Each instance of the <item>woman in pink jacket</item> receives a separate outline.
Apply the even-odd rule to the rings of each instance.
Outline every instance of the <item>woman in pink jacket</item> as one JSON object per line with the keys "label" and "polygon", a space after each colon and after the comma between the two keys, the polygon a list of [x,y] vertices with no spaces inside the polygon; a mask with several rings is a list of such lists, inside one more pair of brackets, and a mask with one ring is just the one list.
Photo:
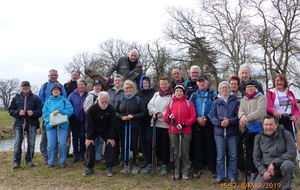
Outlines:
{"label": "woman in pink jacket", "polygon": [[[189,153],[191,136],[192,130],[191,126],[196,120],[196,112],[194,106],[191,101],[187,100],[188,97],[185,95],[185,90],[182,84],[178,84],[175,88],[175,95],[167,108],[167,110],[164,118],[165,122],[169,124],[169,130],[168,130],[170,141],[174,148],[173,152],[174,160],[174,169],[175,169],[173,179],[179,179],[181,172],[182,176],[182,179],[185,180],[189,179],[188,175],[188,171],[190,167],[189,158]],[[181,142],[179,141],[181,137]]]}
{"label": "woman in pink jacket", "polygon": [[283,124],[286,130],[287,129],[294,137],[293,128],[293,121],[296,127],[297,123],[297,121],[299,114],[299,109],[296,98],[290,89],[289,89],[287,80],[285,76],[283,75],[278,75],[274,78],[273,83],[273,87],[269,88],[267,91],[267,98],[268,102],[267,107],[267,113],[273,115],[279,120],[279,124]]}

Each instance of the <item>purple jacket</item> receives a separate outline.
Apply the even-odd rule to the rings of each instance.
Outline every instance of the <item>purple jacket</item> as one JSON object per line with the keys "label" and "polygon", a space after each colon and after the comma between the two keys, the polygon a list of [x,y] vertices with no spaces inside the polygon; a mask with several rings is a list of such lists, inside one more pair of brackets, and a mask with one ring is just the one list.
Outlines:
{"label": "purple jacket", "polygon": [[82,96],[80,96],[80,95],[77,88],[69,95],[68,99],[72,105],[73,107],[73,113],[71,117],[70,116],[70,121],[85,121],[86,117],[83,107],[83,104],[87,96],[88,92],[86,90]]}

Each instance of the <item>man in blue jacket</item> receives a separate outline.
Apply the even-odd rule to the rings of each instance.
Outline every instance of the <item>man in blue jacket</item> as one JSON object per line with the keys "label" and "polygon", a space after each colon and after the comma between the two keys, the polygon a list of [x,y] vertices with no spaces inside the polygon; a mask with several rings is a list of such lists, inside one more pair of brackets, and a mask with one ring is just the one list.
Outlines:
{"label": "man in blue jacket", "polygon": [[42,116],[42,109],[43,105],[40,99],[35,95],[31,91],[30,83],[27,81],[23,81],[21,84],[21,92],[15,96],[12,100],[8,109],[9,114],[14,118],[14,134],[15,138],[14,153],[14,162],[13,169],[20,168],[21,156],[21,147],[25,133],[27,133],[27,151],[25,157],[25,162],[28,167],[33,167],[32,158],[34,154],[36,134],[36,129],[39,128],[39,122],[38,118]]}

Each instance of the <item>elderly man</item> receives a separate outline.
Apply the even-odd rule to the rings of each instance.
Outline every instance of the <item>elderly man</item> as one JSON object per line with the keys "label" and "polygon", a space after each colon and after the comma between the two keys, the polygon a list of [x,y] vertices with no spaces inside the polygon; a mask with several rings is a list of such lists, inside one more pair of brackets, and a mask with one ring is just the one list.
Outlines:
{"label": "elderly man", "polygon": [[197,82],[198,77],[201,75],[201,71],[199,66],[195,65],[194,65],[192,66],[191,67],[189,72],[190,74],[190,76],[187,81],[184,82],[184,87],[186,90],[185,95],[187,95],[189,99],[190,97],[191,96],[193,92],[197,91],[198,87]]}
{"label": "elderly man", "polygon": [[26,165],[29,167],[33,167],[32,159],[35,147],[36,129],[39,128],[39,122],[38,118],[41,117],[43,104],[39,98],[31,92],[30,82],[24,80],[21,84],[21,92],[15,96],[12,100],[8,109],[9,114],[14,118],[14,134],[15,138],[14,153],[14,164],[13,169],[16,169],[20,167],[21,157],[21,147],[24,136],[26,130],[27,136],[27,151],[25,157]]}
{"label": "elderly man", "polygon": [[112,75],[115,70],[117,72],[115,73],[122,75],[124,79],[124,81],[128,79],[134,82],[139,86],[139,82],[142,75],[142,65],[139,61],[138,58],[138,54],[137,50],[134,49],[129,52],[128,56],[123,57],[119,58],[119,59],[116,63],[112,64],[104,78],[107,82],[108,81],[110,76]]}
{"label": "elderly man", "polygon": [[94,104],[88,109],[87,114],[86,123],[87,123],[86,127],[86,131],[87,139],[85,143],[86,145],[86,156],[85,165],[88,169],[83,173],[84,176],[88,176],[94,173],[93,169],[95,164],[95,146],[94,144],[97,137],[101,136],[106,144],[104,156],[105,156],[106,171],[106,175],[111,178],[112,174],[112,168],[115,163],[115,146],[116,124],[116,114],[113,106],[109,104],[109,96],[107,92],[101,91],[98,95],[98,103]]}
{"label": "elderly man", "polygon": [[171,87],[174,89],[175,88],[177,84],[182,83],[184,83],[184,78],[182,76],[181,68],[176,66],[177,67],[173,67],[172,71],[172,75],[173,81],[171,83]]}
{"label": "elderly man", "polygon": [[[278,186],[274,188],[290,189],[294,171],[294,160],[296,156],[297,152],[296,146],[292,136],[283,126],[279,126],[278,122],[276,118],[272,116],[265,116],[263,120],[263,131],[257,135],[256,134],[254,145],[253,157],[254,163],[258,170],[259,174],[255,180],[254,189],[268,189],[268,184],[274,184]],[[279,181],[281,183],[275,183]]]}

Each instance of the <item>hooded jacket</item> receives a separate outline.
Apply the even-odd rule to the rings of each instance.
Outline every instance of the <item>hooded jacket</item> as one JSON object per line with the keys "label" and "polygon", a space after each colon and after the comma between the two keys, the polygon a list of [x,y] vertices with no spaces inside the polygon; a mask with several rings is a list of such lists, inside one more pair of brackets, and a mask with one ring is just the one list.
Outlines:
{"label": "hooded jacket", "polygon": [[94,104],[95,102],[94,100],[98,98],[98,92],[97,92],[93,90],[89,92],[84,102],[83,106],[85,113],[86,113],[90,106]]}
{"label": "hooded jacket", "polygon": [[[186,99],[189,98],[185,95],[179,99],[175,97],[172,98],[172,105],[170,104],[168,105],[165,116],[164,117],[165,122],[169,124],[169,128],[168,132],[171,133],[180,133],[180,130],[175,126],[178,124],[186,124],[186,127],[182,129],[182,133],[192,133],[192,125],[196,120],[196,114],[194,106],[189,100]],[[175,120],[175,124],[172,124],[171,120],[168,116],[173,113]],[[189,101],[189,103],[186,102]]]}
{"label": "hooded jacket", "polygon": [[[51,95],[49,99],[49,100],[46,101],[42,110],[43,113],[42,118],[43,116],[45,126],[47,131],[51,129],[54,126],[49,124],[50,119],[50,115],[53,111],[58,110],[62,115],[66,115],[69,117],[71,116],[73,112],[73,108],[70,102],[65,98],[61,95],[59,95],[56,97],[52,95]],[[59,125],[61,129],[68,130],[68,126],[69,124],[70,123],[66,122]]]}
{"label": "hooded jacket", "polygon": [[69,95],[68,99],[72,105],[73,107],[73,113],[70,119],[70,121],[78,121],[82,122],[85,121],[86,116],[83,108],[83,104],[87,96],[88,92],[86,90],[82,96],[79,93],[78,88],[77,88]]}
{"label": "hooded jacket", "polygon": [[227,104],[222,98],[217,98],[213,103],[210,112],[210,119],[214,126],[214,135],[223,136],[224,136],[224,127],[220,126],[221,121],[225,118],[229,119],[229,124],[226,128],[226,135],[229,136],[235,136],[239,135],[239,128],[238,121],[239,123],[238,112],[238,108],[240,104],[239,100],[237,100],[235,96],[231,95],[230,95],[227,100]]}

